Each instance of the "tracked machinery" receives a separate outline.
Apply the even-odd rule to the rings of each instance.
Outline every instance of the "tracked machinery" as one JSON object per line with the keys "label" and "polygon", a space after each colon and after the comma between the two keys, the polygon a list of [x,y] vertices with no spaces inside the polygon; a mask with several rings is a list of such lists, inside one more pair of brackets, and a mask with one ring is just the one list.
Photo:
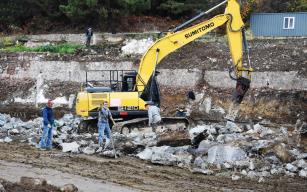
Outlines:
{"label": "tracked machinery", "polygon": [[[116,127],[117,131],[122,132],[130,132],[133,128],[143,127],[148,124],[147,113],[145,107],[146,101],[154,102],[158,107],[160,104],[160,94],[157,79],[158,72],[156,70],[157,65],[168,55],[176,50],[200,37],[221,26],[226,25],[226,31],[233,65],[230,74],[231,79],[236,80],[236,86],[234,100],[236,104],[240,104],[246,92],[249,88],[251,80],[251,73],[253,70],[250,64],[249,51],[246,42],[244,24],[241,17],[240,10],[240,3],[236,0],[226,0],[205,12],[201,12],[200,14],[184,23],[169,31],[162,37],[153,43],[144,54],[139,65],[138,71],[128,70],[113,70],[87,71],[86,76],[86,86],[83,91],[78,93],[76,101],[76,114],[85,118],[80,124],[80,129],[88,131],[92,127],[96,127],[99,107],[104,100],[108,101],[110,110],[115,119],[122,120]],[[225,13],[214,16],[214,17],[194,25],[191,24],[200,18],[216,9],[226,3]],[[174,124],[179,123],[186,127],[189,123],[186,118],[164,117],[162,120],[164,124]],[[243,66],[243,45],[245,48],[246,58],[248,65],[247,67]]]}

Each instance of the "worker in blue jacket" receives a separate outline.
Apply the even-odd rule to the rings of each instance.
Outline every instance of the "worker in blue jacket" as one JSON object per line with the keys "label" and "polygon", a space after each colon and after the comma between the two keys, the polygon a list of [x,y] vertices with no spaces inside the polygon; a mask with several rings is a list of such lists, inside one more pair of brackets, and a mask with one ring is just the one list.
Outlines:
{"label": "worker in blue jacket", "polygon": [[[43,132],[39,145],[41,149],[52,149],[52,140],[53,136],[52,133],[52,129],[54,126],[54,116],[52,106],[53,106],[53,102],[52,100],[48,100],[47,106],[42,110],[43,118]],[[48,126],[49,124],[50,126],[50,127]]]}

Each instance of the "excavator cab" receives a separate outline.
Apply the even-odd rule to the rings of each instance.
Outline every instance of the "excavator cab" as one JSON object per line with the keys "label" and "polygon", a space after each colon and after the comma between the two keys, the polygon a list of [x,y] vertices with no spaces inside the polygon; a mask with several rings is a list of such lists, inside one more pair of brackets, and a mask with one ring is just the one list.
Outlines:
{"label": "excavator cab", "polygon": [[136,82],[136,77],[137,73],[135,72],[128,72],[126,73],[125,73],[122,79],[122,86],[121,91],[124,92],[129,92],[134,91],[134,89]]}

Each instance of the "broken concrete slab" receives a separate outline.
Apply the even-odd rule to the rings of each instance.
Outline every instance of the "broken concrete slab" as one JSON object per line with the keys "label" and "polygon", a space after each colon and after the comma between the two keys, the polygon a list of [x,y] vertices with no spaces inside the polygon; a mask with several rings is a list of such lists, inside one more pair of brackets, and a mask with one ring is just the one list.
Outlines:
{"label": "broken concrete slab", "polygon": [[84,147],[86,148],[82,149],[82,152],[85,154],[91,155],[95,153],[96,149],[97,148],[89,147]]}
{"label": "broken concrete slab", "polygon": [[10,137],[5,137],[4,140],[5,143],[9,143],[13,141]]}
{"label": "broken concrete slab", "polygon": [[241,148],[229,145],[218,145],[211,147],[208,151],[208,162],[214,164],[221,164],[227,162],[233,163],[233,162],[241,160],[245,160],[247,157],[247,156],[246,152],[241,149]]}
{"label": "broken concrete slab", "polygon": [[297,172],[298,168],[292,164],[288,163],[287,163],[285,168],[287,168],[285,169],[291,172]]}
{"label": "broken concrete slab", "polygon": [[307,178],[307,170],[300,170],[299,172],[299,176],[302,177]]}
{"label": "broken concrete slab", "polygon": [[77,153],[79,152],[79,149],[80,145],[76,142],[75,141],[71,143],[63,143],[61,144],[62,148],[63,153],[64,152],[68,152]]}

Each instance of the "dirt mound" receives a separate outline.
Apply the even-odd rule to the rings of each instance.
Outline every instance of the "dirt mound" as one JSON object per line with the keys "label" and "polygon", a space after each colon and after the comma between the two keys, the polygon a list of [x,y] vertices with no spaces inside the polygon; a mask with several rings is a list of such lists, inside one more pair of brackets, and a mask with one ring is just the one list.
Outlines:
{"label": "dirt mound", "polygon": [[[57,187],[47,184],[46,183],[42,185],[33,185],[25,183],[20,182],[16,183],[13,183],[0,178],[0,186],[1,186],[2,183],[2,185],[6,192],[16,192],[20,191],[25,192],[60,192],[61,190]],[[1,191],[1,187],[0,188],[0,192]]]}

